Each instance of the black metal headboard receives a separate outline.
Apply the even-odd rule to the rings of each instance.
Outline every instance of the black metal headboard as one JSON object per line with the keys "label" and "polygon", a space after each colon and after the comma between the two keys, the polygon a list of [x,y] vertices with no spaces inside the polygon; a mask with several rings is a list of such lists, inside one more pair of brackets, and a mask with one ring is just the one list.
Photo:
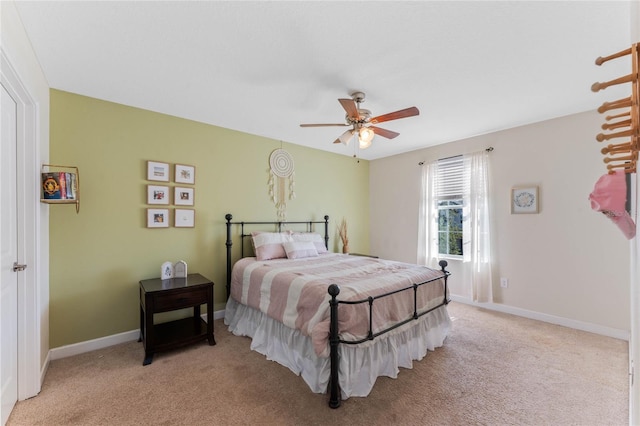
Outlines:
{"label": "black metal headboard", "polygon": [[306,232],[314,232],[314,225],[319,224],[324,224],[324,235],[325,247],[328,248],[329,236],[328,226],[329,216],[325,215],[323,221],[250,221],[232,222],[233,218],[231,214],[225,214],[226,224],[226,282],[227,298],[229,297],[230,291],[232,260],[232,246],[231,229],[232,225],[240,225],[241,257],[245,257],[244,242],[246,237],[250,237],[252,233],[245,233],[245,225],[274,225],[274,232],[282,232],[282,227],[288,225],[306,225]]}

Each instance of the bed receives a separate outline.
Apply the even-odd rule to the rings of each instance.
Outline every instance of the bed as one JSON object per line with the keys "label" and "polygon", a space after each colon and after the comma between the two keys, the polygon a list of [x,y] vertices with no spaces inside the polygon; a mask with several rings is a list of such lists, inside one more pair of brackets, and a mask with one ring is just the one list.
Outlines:
{"label": "bed", "polygon": [[[449,302],[447,280],[446,261],[440,261],[441,270],[365,256],[333,253],[328,251],[328,215],[323,221],[251,222],[234,222],[231,213],[225,216],[227,231],[227,302],[224,321],[234,335],[251,337],[251,349],[281,364],[302,377],[313,392],[329,394],[329,407],[338,408],[343,400],[353,396],[362,397],[368,395],[378,376],[398,377],[399,367],[412,368],[413,360],[420,360],[431,350],[443,345],[451,324],[446,307]],[[233,255],[233,237],[240,240],[240,254]],[[323,235],[316,231],[315,226],[324,228]]]}

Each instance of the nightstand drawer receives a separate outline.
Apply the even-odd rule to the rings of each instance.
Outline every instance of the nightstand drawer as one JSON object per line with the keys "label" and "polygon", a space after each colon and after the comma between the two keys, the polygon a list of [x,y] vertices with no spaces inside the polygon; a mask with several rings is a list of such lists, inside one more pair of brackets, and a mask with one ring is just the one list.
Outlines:
{"label": "nightstand drawer", "polygon": [[155,312],[160,312],[186,308],[202,304],[206,304],[208,300],[208,294],[206,286],[205,288],[195,290],[193,289],[189,289],[184,291],[163,292],[154,296],[155,306]]}

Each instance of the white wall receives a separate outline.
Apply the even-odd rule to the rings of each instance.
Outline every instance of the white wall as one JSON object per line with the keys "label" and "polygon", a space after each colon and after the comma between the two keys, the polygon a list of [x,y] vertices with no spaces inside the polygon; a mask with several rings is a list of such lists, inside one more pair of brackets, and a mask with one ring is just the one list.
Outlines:
{"label": "white wall", "polygon": [[[371,214],[370,253],[386,258],[416,263],[417,230],[420,172],[419,162],[481,150],[491,146],[496,148],[491,154],[494,236],[495,250],[494,302],[518,309],[624,331],[630,330],[629,287],[629,243],[617,228],[604,215],[591,210],[588,197],[597,179],[606,172],[600,145],[595,139],[603,118],[596,111],[582,113],[463,140],[370,162]],[[540,213],[532,215],[510,215],[510,188],[520,185],[538,185],[540,192]],[[465,297],[470,297],[468,281],[455,262],[450,262],[452,293]],[[499,286],[499,276],[509,277],[509,287],[504,289]]]}
{"label": "white wall", "polygon": [[[49,242],[48,209],[46,205],[38,203],[40,178],[39,179],[40,165],[47,162],[49,155],[49,87],[23,27],[14,3],[9,1],[1,1],[0,6],[0,47],[18,76],[35,105],[36,122],[35,135],[28,147],[24,147],[28,161],[25,181],[31,186],[28,193],[32,194],[30,208],[35,211],[26,212],[31,217],[35,216],[35,225],[27,233],[30,256],[29,284],[27,312],[19,312],[22,322],[36,322],[29,329],[38,336],[30,336],[34,342],[28,342],[28,348],[32,348],[38,352],[39,368],[37,372],[40,382],[43,378],[49,349],[49,259]],[[39,390],[39,384],[25,383],[19,378],[19,399],[35,395]]]}

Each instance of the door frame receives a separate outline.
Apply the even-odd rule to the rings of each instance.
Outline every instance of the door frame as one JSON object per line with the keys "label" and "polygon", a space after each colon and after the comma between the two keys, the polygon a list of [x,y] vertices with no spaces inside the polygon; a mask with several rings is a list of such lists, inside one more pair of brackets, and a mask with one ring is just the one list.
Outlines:
{"label": "door frame", "polygon": [[18,142],[16,152],[17,203],[18,217],[24,218],[17,230],[19,245],[17,262],[29,265],[18,276],[18,304],[17,308],[18,320],[18,400],[23,400],[39,394],[48,359],[42,359],[42,347],[48,347],[48,336],[42,336],[42,321],[48,321],[48,318],[41,318],[41,313],[46,312],[41,305],[42,297],[42,290],[38,284],[42,282],[40,256],[41,250],[39,237],[41,224],[40,219],[42,208],[39,204],[39,165],[38,122],[39,108],[22,81],[2,48],[0,48],[0,82],[17,102],[17,136]]}

